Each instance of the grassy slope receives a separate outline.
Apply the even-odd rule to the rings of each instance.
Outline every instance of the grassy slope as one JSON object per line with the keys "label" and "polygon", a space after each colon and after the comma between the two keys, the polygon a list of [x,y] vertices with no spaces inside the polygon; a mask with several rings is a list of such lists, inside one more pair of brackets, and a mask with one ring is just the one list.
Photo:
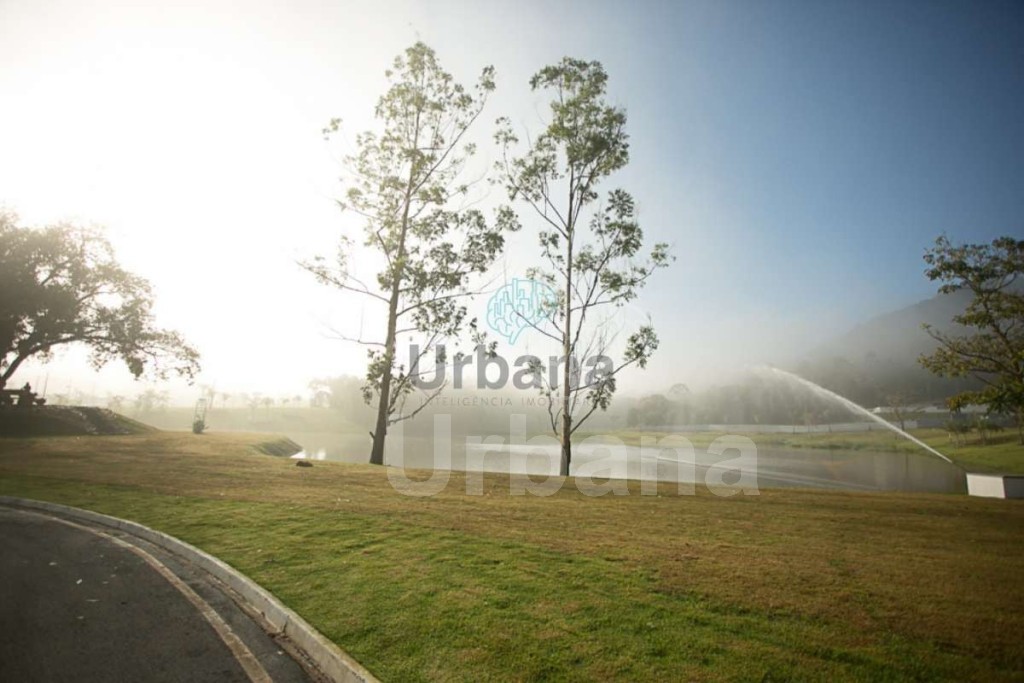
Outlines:
{"label": "grassy slope", "polygon": [[[287,457],[301,451],[301,446],[288,438],[266,433],[206,434],[202,440],[192,439],[180,432],[161,432],[157,428],[104,408],[64,406],[43,406],[25,410],[15,408],[0,411],[0,436],[35,440],[62,437],[62,444],[91,444],[94,436],[151,435],[158,449],[182,448],[197,453],[215,454],[226,448],[233,451]],[[65,439],[88,437],[87,441],[69,441]],[[132,441],[125,443],[137,444],[141,442]]]}
{"label": "grassy slope", "polygon": [[[992,435],[985,444],[977,434],[972,434],[957,445],[943,429],[920,429],[910,432],[916,437],[952,459],[967,471],[1013,473],[1024,474],[1024,446],[1019,445],[1016,431],[1008,431]],[[918,445],[891,432],[876,431],[855,433],[787,434],[745,434],[762,447],[804,448],[838,450],[867,450],[901,452],[924,452]],[[642,435],[658,439],[666,437],[665,433],[622,430],[610,434],[629,444],[639,444]],[[681,433],[697,447],[706,446],[724,433],[707,432]]]}
{"label": "grassy slope", "polygon": [[135,434],[155,431],[154,427],[148,425],[106,409],[94,407],[56,406],[41,406],[28,409],[13,407],[0,408],[0,436],[59,436],[97,434]]}
{"label": "grassy slope", "polygon": [[0,440],[0,492],[63,502],[134,519],[178,536],[224,558],[271,590],[385,680],[736,680],[895,680],[899,679],[1010,680],[1024,678],[1024,647],[1019,638],[1024,622],[1024,505],[954,496],[765,490],[760,497],[673,496],[666,486],[659,497],[586,497],[569,487],[551,498],[509,497],[506,477],[488,477],[484,496],[466,496],[464,478],[456,473],[444,494],[428,498],[403,497],[392,489],[382,468],[324,463],[298,469],[291,461],[252,454],[261,436],[231,435],[152,434],[122,437]]}
{"label": "grassy slope", "polygon": [[[208,410],[206,422],[211,429],[218,430],[293,432],[334,432],[366,434],[366,426],[361,422],[352,420],[340,411],[289,406],[275,406],[268,409],[261,407],[255,409],[243,408],[223,408],[219,406]],[[170,407],[134,414],[137,419],[162,429],[173,430],[189,430],[192,422],[193,408]]]}

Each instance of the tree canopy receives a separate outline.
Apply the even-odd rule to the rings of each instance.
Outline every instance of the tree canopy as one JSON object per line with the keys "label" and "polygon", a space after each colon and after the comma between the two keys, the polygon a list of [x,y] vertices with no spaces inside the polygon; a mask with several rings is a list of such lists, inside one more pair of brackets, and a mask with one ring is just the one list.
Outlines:
{"label": "tree canopy", "polygon": [[199,370],[199,355],[178,332],[157,328],[152,315],[153,299],[149,282],[121,268],[108,241],[98,229],[65,223],[34,229],[21,227],[15,214],[0,212],[0,386],[4,385],[28,358],[46,359],[62,345],[83,344],[91,349],[91,362],[96,369],[117,358],[123,361],[136,379],[144,374],[163,379],[172,371],[191,380]]}
{"label": "tree canopy", "polygon": [[1001,236],[988,244],[954,245],[943,235],[924,256],[929,279],[942,283],[938,290],[944,294],[966,289],[973,295],[964,312],[952,319],[969,333],[957,335],[942,332],[925,325],[927,331],[940,345],[934,352],[921,357],[920,362],[928,369],[940,375],[954,377],[972,376],[984,384],[982,389],[962,392],[949,399],[953,409],[968,404],[986,405],[991,411],[1015,415],[1024,445],[1024,291],[1019,280],[1024,271],[1024,240]]}
{"label": "tree canopy", "polygon": [[567,58],[540,70],[530,81],[531,89],[550,95],[550,120],[519,157],[513,152],[519,141],[507,119],[501,119],[496,137],[505,152],[499,167],[509,198],[521,202],[542,226],[539,236],[541,264],[528,271],[528,277],[548,284],[557,294],[548,305],[546,329],[530,321],[530,325],[560,344],[564,361],[562,377],[558,383],[545,382],[540,391],[549,398],[551,429],[561,438],[561,475],[569,475],[572,433],[597,410],[607,410],[616,387],[615,374],[628,365],[644,367],[659,343],[652,325],[642,325],[627,338],[622,362],[603,364],[580,381],[579,365],[587,358],[605,358],[616,332],[607,327],[610,317],[602,314],[636,298],[653,271],[670,263],[667,244],[655,244],[647,255],[642,255],[644,238],[633,197],[624,189],[611,189],[603,198],[598,189],[603,181],[629,163],[629,148],[625,111],[606,102],[607,73],[599,62]]}
{"label": "tree canopy", "polygon": [[[442,68],[433,50],[419,41],[397,58],[386,73],[390,86],[378,102],[375,112],[381,131],[358,134],[355,153],[348,157],[347,191],[338,206],[359,216],[364,224],[363,248],[383,257],[383,267],[373,278],[361,277],[353,260],[354,242],[344,238],[333,262],[320,256],[303,265],[322,282],[365,297],[387,308],[386,325],[382,336],[350,339],[368,347],[369,360],[364,393],[367,404],[376,401],[378,412],[369,462],[382,465],[388,426],[413,416],[441,391],[441,387],[426,395],[417,408],[405,410],[405,400],[415,387],[420,360],[441,341],[459,334],[468,323],[464,297],[469,296],[472,277],[486,271],[504,247],[504,232],[518,228],[511,212],[502,211],[490,222],[479,209],[467,208],[472,183],[462,178],[467,162],[476,150],[466,137],[495,87],[492,67],[484,68],[474,89],[467,89]],[[421,343],[407,365],[397,362],[396,341],[401,334],[417,334]],[[324,133],[337,132],[340,122],[334,119]]]}

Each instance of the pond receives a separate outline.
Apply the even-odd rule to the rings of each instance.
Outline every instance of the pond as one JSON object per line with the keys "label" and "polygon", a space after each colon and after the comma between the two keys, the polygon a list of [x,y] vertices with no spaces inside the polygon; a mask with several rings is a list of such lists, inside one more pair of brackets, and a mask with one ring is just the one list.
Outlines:
{"label": "pond", "polygon": [[[870,491],[967,492],[964,471],[926,452],[912,453],[767,447],[758,447],[752,452],[696,447],[643,449],[614,442],[589,439],[581,444],[574,444],[572,475],[599,478],[626,479],[653,479],[688,483],[733,485],[765,488],[796,487]],[[386,464],[418,469],[467,470],[502,473],[553,474],[558,472],[559,446],[549,437],[536,437],[525,444],[490,443],[475,439],[457,438],[435,445],[431,437],[390,435]],[[318,432],[299,432],[286,435],[304,447],[303,457],[365,464],[369,451],[369,435]]]}

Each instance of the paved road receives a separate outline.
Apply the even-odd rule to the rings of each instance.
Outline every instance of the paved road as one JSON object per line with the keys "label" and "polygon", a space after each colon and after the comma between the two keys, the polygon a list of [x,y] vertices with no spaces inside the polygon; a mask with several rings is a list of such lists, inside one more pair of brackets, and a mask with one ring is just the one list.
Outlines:
{"label": "paved road", "polygon": [[[214,580],[182,559],[133,537],[100,527],[95,530],[120,538],[122,542],[46,517],[0,506],[0,681],[89,683],[165,681],[198,683],[227,681],[291,683],[311,680],[286,651],[228,598]],[[130,539],[133,547],[121,545]]]}

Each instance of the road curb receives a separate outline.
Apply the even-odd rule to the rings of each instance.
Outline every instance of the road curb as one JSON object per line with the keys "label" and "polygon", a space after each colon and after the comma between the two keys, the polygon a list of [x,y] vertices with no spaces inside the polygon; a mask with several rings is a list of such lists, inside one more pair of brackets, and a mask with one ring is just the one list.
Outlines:
{"label": "road curb", "polygon": [[0,505],[33,510],[39,510],[120,530],[184,557],[218,579],[240,595],[253,610],[262,615],[271,626],[284,634],[309,657],[321,672],[337,683],[380,683],[371,673],[262,587],[221,560],[179,539],[134,522],[82,509],[41,501],[5,496],[0,496]]}

